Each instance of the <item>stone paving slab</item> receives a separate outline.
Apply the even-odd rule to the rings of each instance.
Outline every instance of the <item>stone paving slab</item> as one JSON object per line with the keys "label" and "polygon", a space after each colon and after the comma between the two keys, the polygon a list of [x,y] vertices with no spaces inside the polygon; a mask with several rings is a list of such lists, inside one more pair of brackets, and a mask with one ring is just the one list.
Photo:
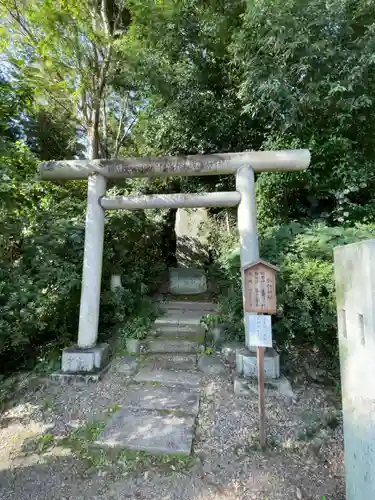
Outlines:
{"label": "stone paving slab", "polygon": [[165,386],[155,387],[151,385],[144,386],[134,385],[129,388],[123,403],[124,407],[148,410],[158,410],[179,412],[191,415],[197,415],[199,407],[199,396],[197,392],[186,389]]}
{"label": "stone paving slab", "polygon": [[199,351],[200,343],[195,341],[183,340],[159,339],[161,340],[147,340],[145,343],[146,347],[146,351],[152,353],[195,353]]}
{"label": "stone paving slab", "polygon": [[193,431],[195,418],[190,415],[162,414],[155,412],[134,412],[126,408],[124,408],[115,413],[97,440],[96,444],[103,447],[124,449],[125,448],[153,453],[181,453],[189,455],[191,451],[193,436]]}
{"label": "stone paving slab", "polygon": [[179,355],[165,355],[160,354],[156,355],[147,355],[143,363],[143,367],[146,368],[156,370],[166,369],[173,370],[195,370],[197,363],[197,357],[195,354]]}
{"label": "stone paving slab", "polygon": [[154,370],[147,368],[142,368],[134,378],[134,382],[143,382],[158,383],[164,385],[171,385],[169,386],[180,385],[185,386],[191,388],[198,388],[199,386],[202,375],[199,373],[193,373],[185,371],[161,370]]}

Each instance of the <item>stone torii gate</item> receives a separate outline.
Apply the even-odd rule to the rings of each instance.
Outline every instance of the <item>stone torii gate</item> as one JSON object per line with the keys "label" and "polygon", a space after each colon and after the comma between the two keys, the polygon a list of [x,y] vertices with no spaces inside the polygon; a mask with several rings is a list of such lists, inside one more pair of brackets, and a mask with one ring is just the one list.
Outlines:
{"label": "stone torii gate", "polygon": [[[39,170],[41,178],[48,181],[67,180],[88,180],[88,188],[83,269],[77,345],[64,349],[62,359],[62,374],[97,374],[105,370],[109,362],[109,346],[104,344],[97,345],[101,283],[105,211],[116,209],[174,208],[187,207],[232,207],[238,205],[238,227],[240,238],[240,251],[241,269],[259,259],[256,213],[254,173],[264,172],[305,170],[310,164],[310,154],[308,150],[282,150],[171,157],[139,158],[119,160],[77,160],[40,163]],[[106,197],[107,180],[141,177],[223,175],[231,174],[236,176],[236,191],[192,194],[173,194],[140,196]]]}

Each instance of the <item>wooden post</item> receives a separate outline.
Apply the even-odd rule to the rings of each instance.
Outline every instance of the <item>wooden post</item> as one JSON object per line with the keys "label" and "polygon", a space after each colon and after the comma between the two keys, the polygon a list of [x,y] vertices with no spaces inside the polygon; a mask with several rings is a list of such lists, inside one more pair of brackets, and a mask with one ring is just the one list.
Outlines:
{"label": "wooden post", "polygon": [[259,422],[260,440],[260,444],[262,448],[264,448],[266,439],[265,438],[265,405],[264,382],[264,347],[257,347],[257,353],[258,375],[258,386],[259,408]]}

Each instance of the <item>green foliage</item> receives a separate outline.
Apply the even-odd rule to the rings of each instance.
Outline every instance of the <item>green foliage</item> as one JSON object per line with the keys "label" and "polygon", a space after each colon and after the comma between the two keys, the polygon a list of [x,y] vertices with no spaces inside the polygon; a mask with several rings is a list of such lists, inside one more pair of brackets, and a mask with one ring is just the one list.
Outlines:
{"label": "green foliage", "polygon": [[[56,356],[49,354],[49,350],[58,349],[76,340],[78,320],[84,239],[84,217],[86,202],[86,187],[84,183],[74,182],[58,185],[40,182],[34,178],[36,159],[24,145],[8,142],[1,158],[0,191],[1,195],[0,220],[2,231],[0,238],[1,257],[0,262],[0,360],[5,371],[21,364],[37,362],[38,370],[43,371],[56,366]],[[164,266],[162,262],[162,236],[164,228],[163,217],[153,220],[145,216],[143,211],[128,216],[116,215],[108,218],[103,271],[103,289],[100,319],[100,329],[107,337],[113,326],[123,325],[143,305],[145,296],[153,291],[157,283],[156,278]],[[111,273],[121,272],[124,289],[119,294],[108,291]]]}
{"label": "green foliage", "polygon": [[151,327],[152,323],[152,319],[150,317],[136,316],[131,322],[127,323],[123,330],[127,338],[132,338],[141,340],[146,337]]}
{"label": "green foliage", "polygon": [[233,32],[238,25],[244,7],[242,2],[203,2],[199,0],[185,0],[159,3],[142,2],[143,8],[133,11],[133,21],[128,40],[123,49],[131,63],[134,74],[134,84],[147,101],[148,105],[141,112],[133,129],[130,151],[137,155],[153,154],[202,153],[221,151],[242,150],[251,146],[256,132],[252,119],[242,114],[236,87],[238,82],[236,72],[231,70],[232,57],[228,49]]}
{"label": "green foliage", "polygon": [[[279,270],[277,277],[277,299],[278,309],[273,322],[274,339],[279,346],[285,349],[297,346],[303,346],[334,358],[337,354],[336,311],[333,265],[333,247],[355,242],[364,239],[373,238],[375,234],[375,227],[359,225],[352,228],[329,227],[323,224],[305,226],[298,223],[286,225],[274,226],[262,232],[260,246],[262,258],[278,266]],[[242,300],[239,267],[240,269],[238,235],[229,236],[217,231],[216,238],[212,243],[212,247],[217,253],[216,273],[218,270],[224,295],[221,300],[222,320],[228,324],[229,330],[233,335],[243,339]]]}
{"label": "green foliage", "polygon": [[[183,0],[179,2],[152,2],[132,3],[133,22],[128,37],[120,46],[130,65],[137,97],[147,103],[140,111],[124,150],[133,155],[224,152],[260,149],[310,148],[313,162],[307,172],[260,174],[258,181],[258,209],[264,226],[289,222],[296,219],[321,220],[331,224],[373,223],[375,215],[373,192],[375,170],[372,147],[375,124],[374,50],[375,46],[374,11],[369,0],[315,0],[307,3],[303,0],[253,0],[246,2],[206,2],[199,0]],[[227,189],[231,181],[225,178],[219,181],[212,179],[198,181],[200,189],[206,183],[210,189]],[[188,189],[196,186],[197,182],[188,180]]]}
{"label": "green foliage", "polygon": [[38,436],[26,439],[22,446],[22,451],[26,454],[37,453],[41,454],[46,452],[52,448],[55,444],[54,436],[51,433],[47,432]]}
{"label": "green foliage", "polygon": [[375,213],[374,201],[371,194],[374,181],[374,162],[371,144],[375,128],[374,114],[375,104],[373,97],[375,89],[374,68],[375,33],[374,29],[375,11],[368,0],[335,0],[331,1],[315,0],[307,3],[303,0],[261,0],[248,2],[242,25],[233,39],[231,49],[242,75],[239,93],[244,112],[267,124],[261,148],[308,147],[312,153],[312,166],[306,173],[293,175],[279,174],[262,175],[258,184],[259,204],[264,224],[274,224],[298,217],[319,218],[335,223],[373,222]]}

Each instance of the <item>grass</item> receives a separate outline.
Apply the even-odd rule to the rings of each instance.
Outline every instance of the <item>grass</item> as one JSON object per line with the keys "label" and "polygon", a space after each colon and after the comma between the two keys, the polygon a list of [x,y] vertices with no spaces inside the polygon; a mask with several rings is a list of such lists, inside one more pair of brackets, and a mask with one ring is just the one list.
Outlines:
{"label": "grass", "polygon": [[46,397],[41,406],[42,411],[47,411],[55,409],[56,403],[54,399],[55,398],[50,397]]}
{"label": "grass", "polygon": [[195,458],[181,454],[166,454],[154,455],[144,452],[129,450],[126,449],[121,452],[118,459],[118,464],[126,471],[130,471],[137,470],[137,472],[153,469],[162,470],[166,472],[180,472],[188,470],[192,468],[196,462]]}
{"label": "grass", "polygon": [[114,405],[113,405],[107,408],[107,411],[108,415],[111,415],[121,409],[121,405],[116,404]]}
{"label": "grass", "polygon": [[51,433],[47,432],[47,433],[34,437],[29,438],[25,440],[22,446],[22,450],[25,455],[36,453],[43,453],[49,450],[56,445],[55,438]]}

